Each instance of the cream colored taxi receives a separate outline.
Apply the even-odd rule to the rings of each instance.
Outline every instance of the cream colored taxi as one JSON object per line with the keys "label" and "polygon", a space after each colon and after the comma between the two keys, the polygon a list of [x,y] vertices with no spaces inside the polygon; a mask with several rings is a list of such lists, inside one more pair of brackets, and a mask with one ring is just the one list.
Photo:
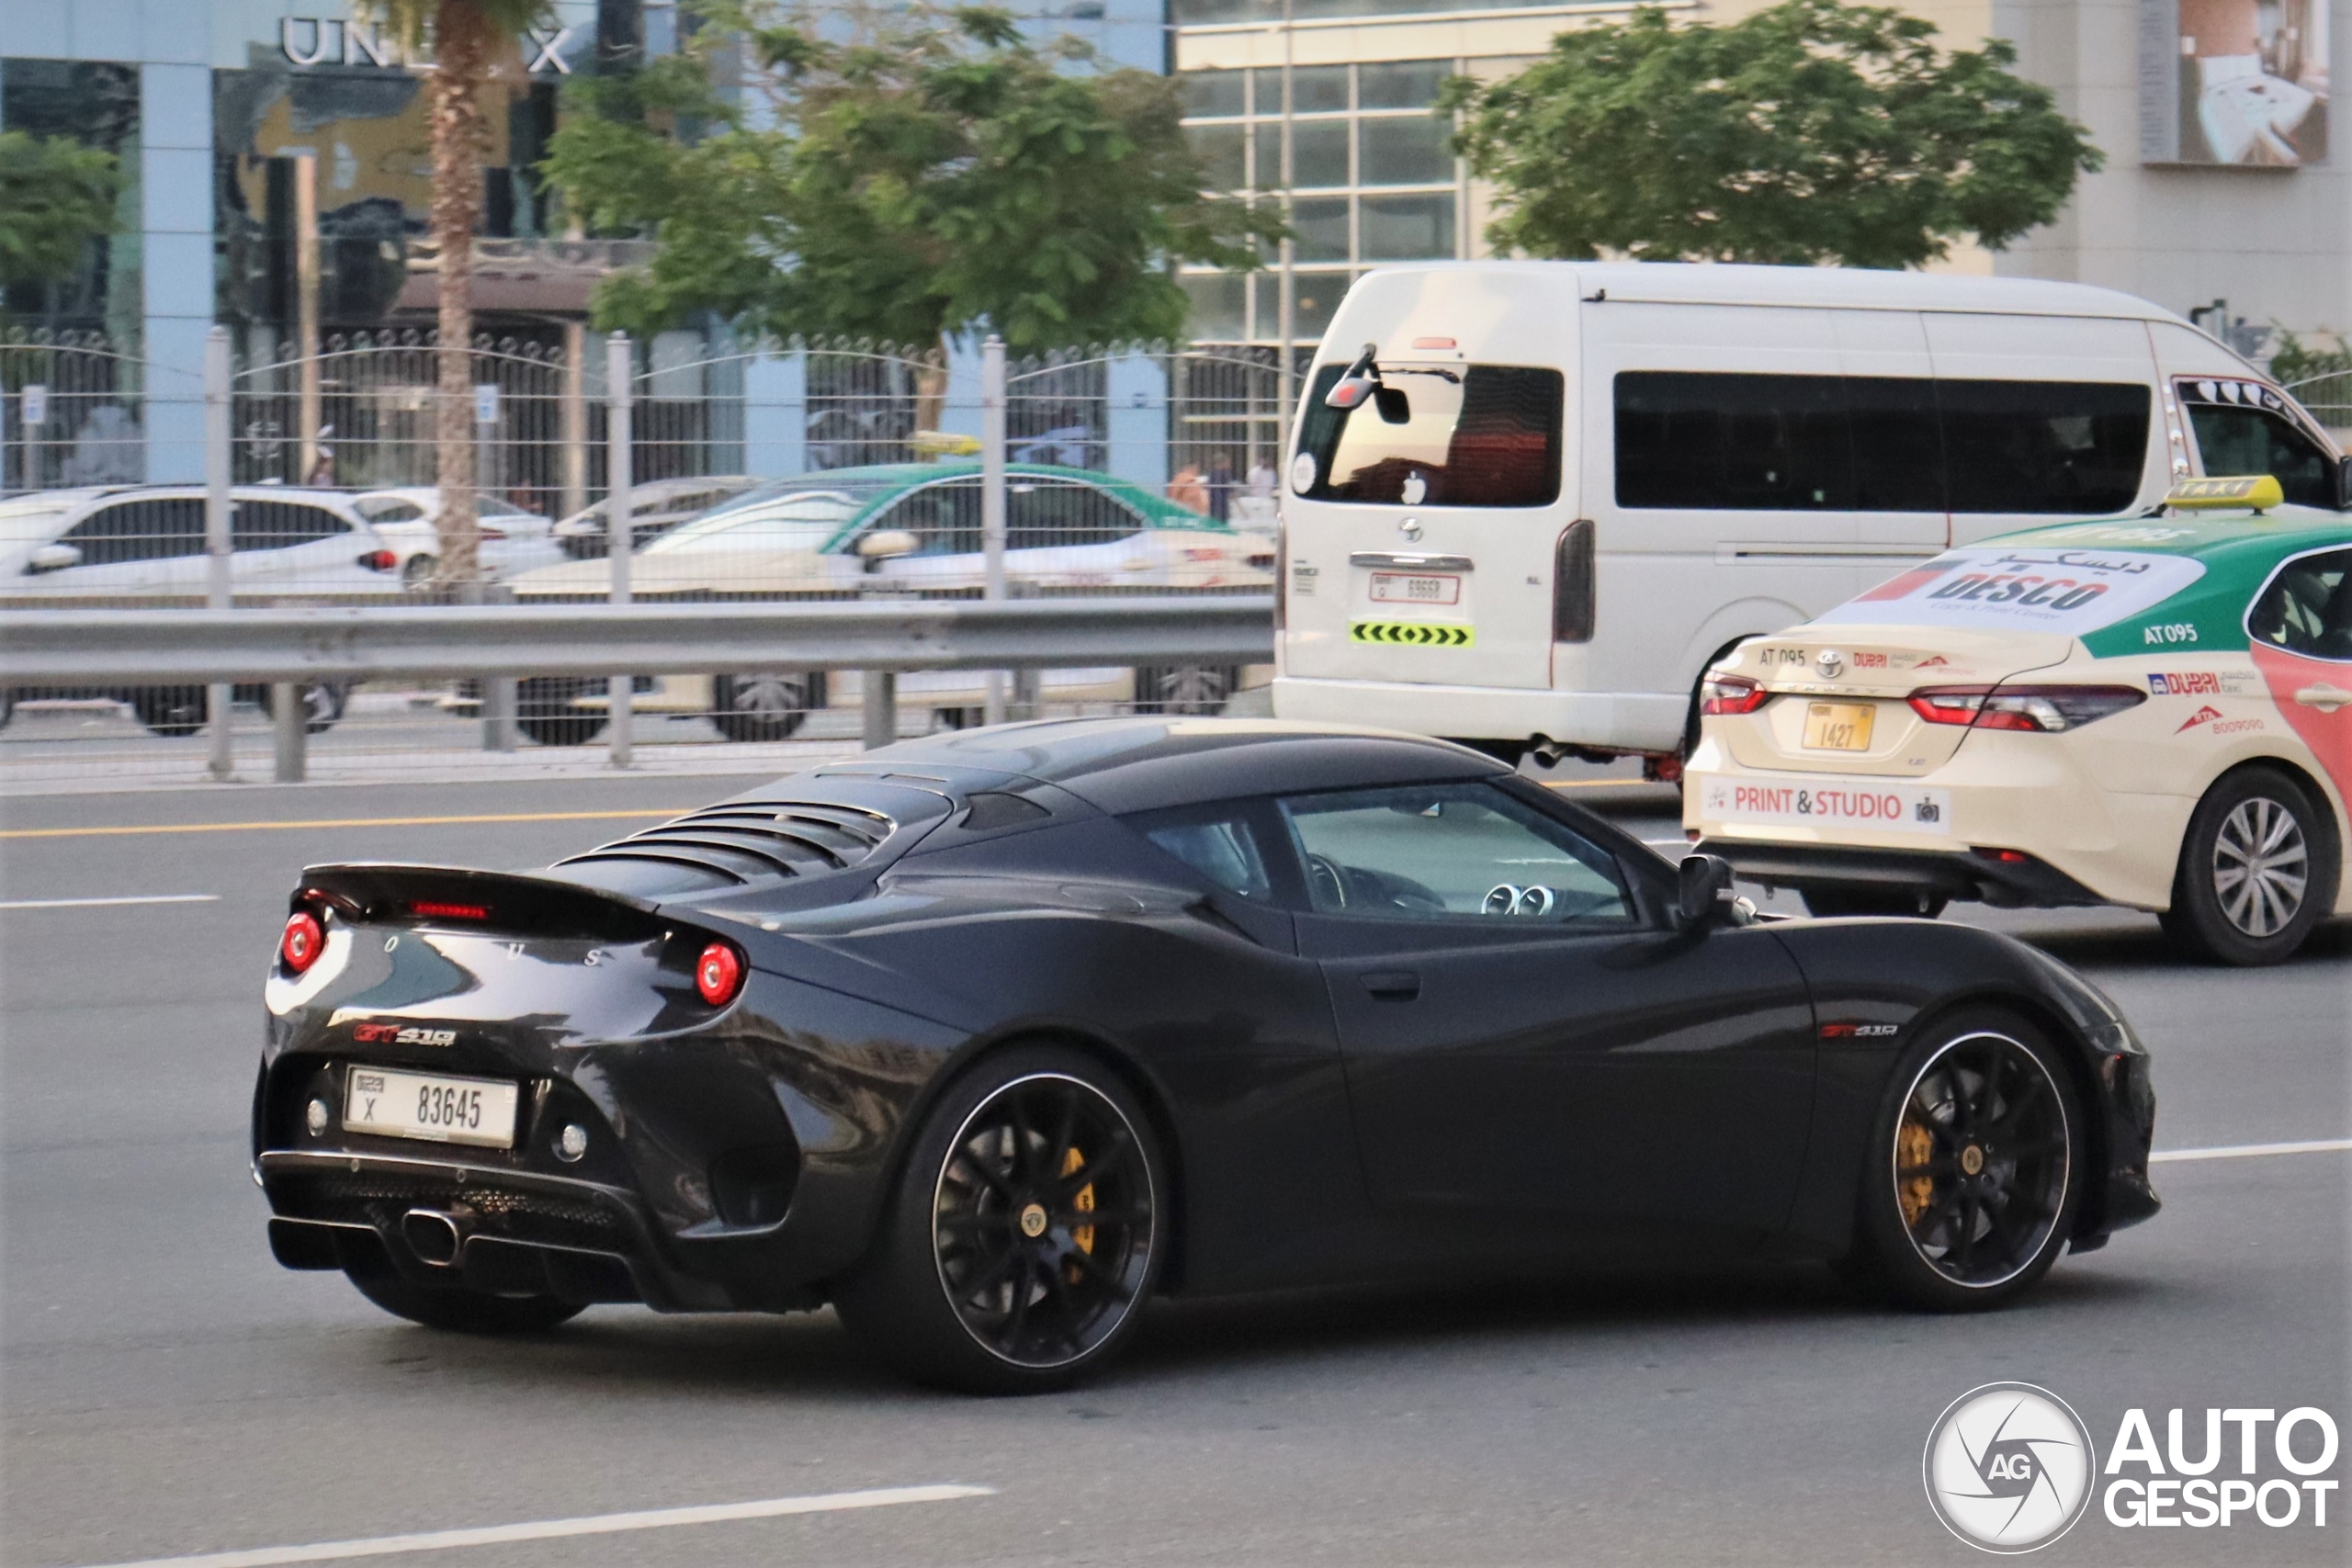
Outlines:
{"label": "cream colored taxi", "polygon": [[2189,481],[2165,515],[2035,528],[1944,553],[1791,632],[1749,641],[1711,669],[1702,693],[1702,736],[1685,775],[1684,820],[1702,850],[1726,857],[1750,879],[1799,889],[1815,913],[1936,913],[1955,897],[2010,907],[2113,903],[2155,911],[2177,942],[2220,962],[2263,964],[2288,957],[2328,914],[2352,912],[2340,873],[2352,783],[2352,517],[2278,504],[2278,486],[2267,479]]}

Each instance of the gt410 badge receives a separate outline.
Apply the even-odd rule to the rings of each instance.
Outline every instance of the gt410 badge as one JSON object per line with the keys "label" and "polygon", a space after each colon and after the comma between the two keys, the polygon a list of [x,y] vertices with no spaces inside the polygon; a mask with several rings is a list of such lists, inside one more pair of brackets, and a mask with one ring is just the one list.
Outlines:
{"label": "gt410 badge", "polygon": [[387,1043],[436,1047],[448,1047],[456,1043],[457,1032],[453,1030],[408,1027],[386,1023],[362,1023],[355,1026],[353,1037],[356,1043]]}

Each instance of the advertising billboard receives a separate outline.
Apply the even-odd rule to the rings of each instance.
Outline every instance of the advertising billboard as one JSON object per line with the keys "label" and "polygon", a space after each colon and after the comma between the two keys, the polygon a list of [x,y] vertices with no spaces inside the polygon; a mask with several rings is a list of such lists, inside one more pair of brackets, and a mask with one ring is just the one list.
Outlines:
{"label": "advertising billboard", "polygon": [[2327,0],[2142,0],[2142,158],[2151,163],[2292,168],[2326,160],[2330,96]]}

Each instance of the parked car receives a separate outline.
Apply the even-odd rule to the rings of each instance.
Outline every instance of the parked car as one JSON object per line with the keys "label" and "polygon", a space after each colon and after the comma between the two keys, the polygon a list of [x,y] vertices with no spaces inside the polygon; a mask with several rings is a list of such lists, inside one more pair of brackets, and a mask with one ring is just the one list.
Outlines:
{"label": "parked car", "polygon": [[[979,465],[956,461],[828,470],[759,486],[644,544],[631,556],[631,594],[638,599],[844,598],[873,591],[967,597],[983,584]],[[1005,577],[1026,591],[1046,593],[1130,589],[1263,590],[1272,586],[1274,547],[1106,474],[1038,465],[1009,466]],[[785,739],[828,700],[858,701],[855,677],[828,682],[820,671],[639,678],[636,711],[709,715],[724,735],[741,740]],[[1241,681],[1238,668],[1046,671],[1042,694],[1046,701],[1136,703],[1151,711],[1215,713]],[[518,693],[518,725],[543,744],[582,744],[605,723],[607,683],[598,677],[526,680]],[[944,671],[905,677],[899,697],[933,708],[949,726],[963,724],[986,698],[979,673]],[[612,588],[608,559],[543,568],[513,582],[517,600],[604,599]]]}
{"label": "parked car", "polygon": [[[402,487],[358,493],[352,498],[355,508],[372,525],[379,537],[399,555],[401,581],[409,587],[422,587],[433,578],[441,548],[438,526],[441,496],[435,487]],[[476,505],[480,526],[479,562],[488,577],[500,581],[563,559],[564,553],[552,538],[553,524],[547,518],[493,495],[477,494]]]}
{"label": "parked car", "polygon": [[[1685,825],[1752,879],[1800,888],[1814,913],[1937,913],[1950,897],[2015,907],[2112,903],[2154,911],[2177,942],[2217,962],[2261,964],[2288,957],[2329,913],[2352,913],[2341,871],[2352,784],[2352,525],[2324,512],[2235,506],[2223,512],[2045,526],[1942,554],[1796,629],[1748,643],[1710,671],[1685,795]],[[2253,495],[2276,505],[2279,488],[2269,479],[2184,486]]]}
{"label": "parked car", "polygon": [[[634,485],[631,499],[632,537],[639,547],[681,523],[697,516],[742,494],[760,482],[743,475],[653,480]],[[551,533],[555,541],[564,553],[576,558],[598,558],[606,555],[607,502],[601,501],[554,524]]]}
{"label": "parked car", "polygon": [[[90,488],[30,493],[0,502],[0,604],[202,598],[209,582],[203,487],[188,484]],[[236,594],[307,601],[378,597],[397,589],[399,556],[378,536],[347,497],[338,492],[264,485],[232,489],[231,579]],[[164,736],[190,734],[205,722],[206,698],[201,685],[109,688],[73,693],[125,701],[146,727]],[[347,686],[315,682],[302,691],[311,729],[322,729],[341,716]],[[240,687],[240,698],[267,702],[267,688]],[[52,694],[25,688],[9,694],[10,704]]]}

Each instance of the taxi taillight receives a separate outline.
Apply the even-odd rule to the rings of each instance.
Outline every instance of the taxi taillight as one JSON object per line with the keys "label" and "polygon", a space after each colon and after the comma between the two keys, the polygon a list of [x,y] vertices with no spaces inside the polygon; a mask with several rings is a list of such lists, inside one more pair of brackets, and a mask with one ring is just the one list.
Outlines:
{"label": "taxi taillight", "polygon": [[288,971],[298,976],[315,964],[323,949],[324,934],[322,924],[317,914],[307,908],[300,908],[290,914],[281,936],[279,954]]}
{"label": "taxi taillight", "polygon": [[2144,703],[2147,694],[2136,687],[2097,685],[2030,685],[2027,686],[1929,688],[1914,693],[1908,700],[1913,710],[1932,723],[2031,733],[2064,733]]}
{"label": "taxi taillight", "polygon": [[1703,680],[1701,689],[1702,713],[1710,716],[1741,715],[1753,712],[1768,702],[1770,694],[1761,684],[1746,677],[1711,672]]}

